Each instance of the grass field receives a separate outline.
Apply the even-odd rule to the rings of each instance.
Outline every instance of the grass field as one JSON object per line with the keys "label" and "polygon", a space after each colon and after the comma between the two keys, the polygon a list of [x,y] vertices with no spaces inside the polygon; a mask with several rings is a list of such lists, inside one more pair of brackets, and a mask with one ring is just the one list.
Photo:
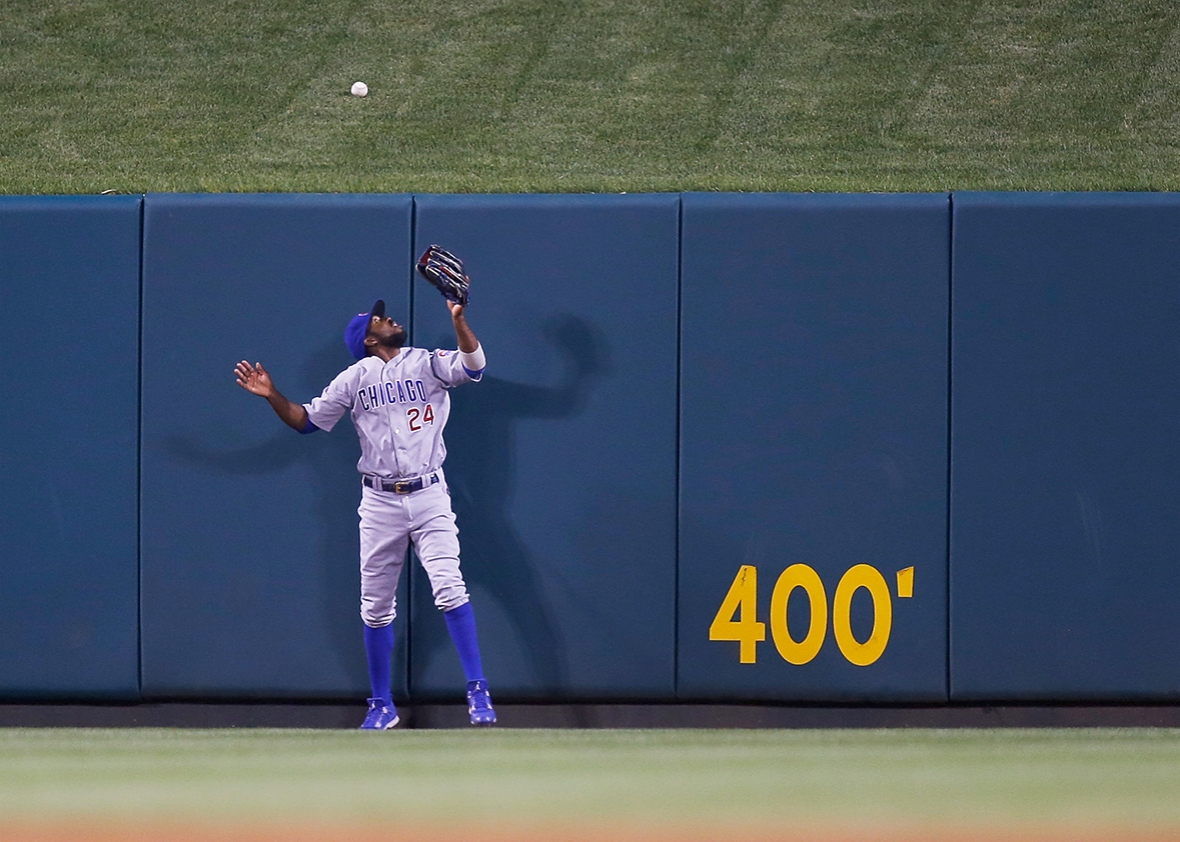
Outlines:
{"label": "grass field", "polygon": [[265,839],[268,827],[282,838],[370,838],[378,827],[390,838],[675,838],[679,840],[781,838],[1058,838],[1063,839],[1180,838],[1180,730],[1055,730],[593,731],[411,731],[368,734],[335,731],[11,729],[0,731],[0,838],[116,838],[140,830],[154,837],[224,837],[246,829]]}
{"label": "grass field", "polygon": [[[0,192],[11,194],[170,191],[417,191],[422,192],[751,190],[884,191],[970,189],[1180,189],[1180,6],[1166,0],[726,0],[405,0],[205,0],[44,0],[0,3]],[[350,97],[348,87],[359,78],[370,84],[369,98]]]}

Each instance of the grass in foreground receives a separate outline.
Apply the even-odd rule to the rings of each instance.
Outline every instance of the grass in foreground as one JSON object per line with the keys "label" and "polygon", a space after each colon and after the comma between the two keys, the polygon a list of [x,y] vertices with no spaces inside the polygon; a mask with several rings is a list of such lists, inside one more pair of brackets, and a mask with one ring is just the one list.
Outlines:
{"label": "grass in foreground", "polygon": [[250,731],[17,729],[0,732],[0,825],[47,821],[160,821],[351,822],[454,825],[550,822],[739,829],[745,827],[938,827],[969,830],[1019,827],[1180,832],[1180,730],[814,731],[453,731],[368,733],[258,730]]}
{"label": "grass in foreground", "polygon": [[[196,191],[314,191],[415,192],[767,190],[876,191],[971,189],[1180,189],[1180,6],[1163,0],[1043,0],[1039,2],[904,0],[647,0],[438,0],[432,3],[371,0],[210,0],[202,2],[119,0],[46,0],[0,5],[0,193]],[[371,87],[365,100],[347,93],[358,78]]]}

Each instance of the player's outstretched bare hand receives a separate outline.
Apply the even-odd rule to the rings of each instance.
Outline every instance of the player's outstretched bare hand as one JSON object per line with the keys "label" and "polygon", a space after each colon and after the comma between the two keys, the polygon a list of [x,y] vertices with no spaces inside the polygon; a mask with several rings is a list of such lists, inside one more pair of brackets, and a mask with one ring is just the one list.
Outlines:
{"label": "player's outstretched bare hand", "polygon": [[264,397],[269,397],[275,390],[269,374],[264,368],[260,362],[253,366],[248,362],[244,360],[236,364],[235,371],[238,385],[252,393]]}

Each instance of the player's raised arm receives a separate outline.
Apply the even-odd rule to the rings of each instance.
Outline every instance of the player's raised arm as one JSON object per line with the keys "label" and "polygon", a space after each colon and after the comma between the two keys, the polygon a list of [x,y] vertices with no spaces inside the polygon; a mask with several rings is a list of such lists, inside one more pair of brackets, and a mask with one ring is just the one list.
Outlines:
{"label": "player's raised arm", "polygon": [[447,305],[450,310],[463,366],[470,376],[477,380],[481,377],[486,364],[486,359],[482,348],[477,338],[467,322],[464,314],[465,306],[456,302],[447,301]]}
{"label": "player's raised arm", "polygon": [[299,432],[308,432],[309,420],[305,407],[289,400],[280,393],[274,385],[269,374],[259,362],[253,365],[244,360],[236,364],[235,371],[238,385],[250,392],[266,399],[280,419],[289,426]]}
{"label": "player's raised arm", "polygon": [[447,301],[447,305],[450,310],[458,344],[459,350],[465,353],[474,353],[479,346],[478,340],[466,320],[464,313],[465,309],[464,305],[453,302]]}

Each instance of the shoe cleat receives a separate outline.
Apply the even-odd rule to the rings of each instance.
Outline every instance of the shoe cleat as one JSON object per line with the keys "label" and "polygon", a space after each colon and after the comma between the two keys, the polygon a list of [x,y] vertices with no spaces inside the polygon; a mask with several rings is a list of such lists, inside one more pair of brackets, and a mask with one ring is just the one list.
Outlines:
{"label": "shoe cleat", "polygon": [[486,680],[468,681],[467,694],[471,724],[477,726],[487,726],[495,724],[497,720],[495,711],[492,704]]}
{"label": "shoe cleat", "polygon": [[368,701],[368,712],[360,730],[386,730],[394,728],[400,721],[396,708],[392,703],[386,705],[383,699],[371,697]]}

